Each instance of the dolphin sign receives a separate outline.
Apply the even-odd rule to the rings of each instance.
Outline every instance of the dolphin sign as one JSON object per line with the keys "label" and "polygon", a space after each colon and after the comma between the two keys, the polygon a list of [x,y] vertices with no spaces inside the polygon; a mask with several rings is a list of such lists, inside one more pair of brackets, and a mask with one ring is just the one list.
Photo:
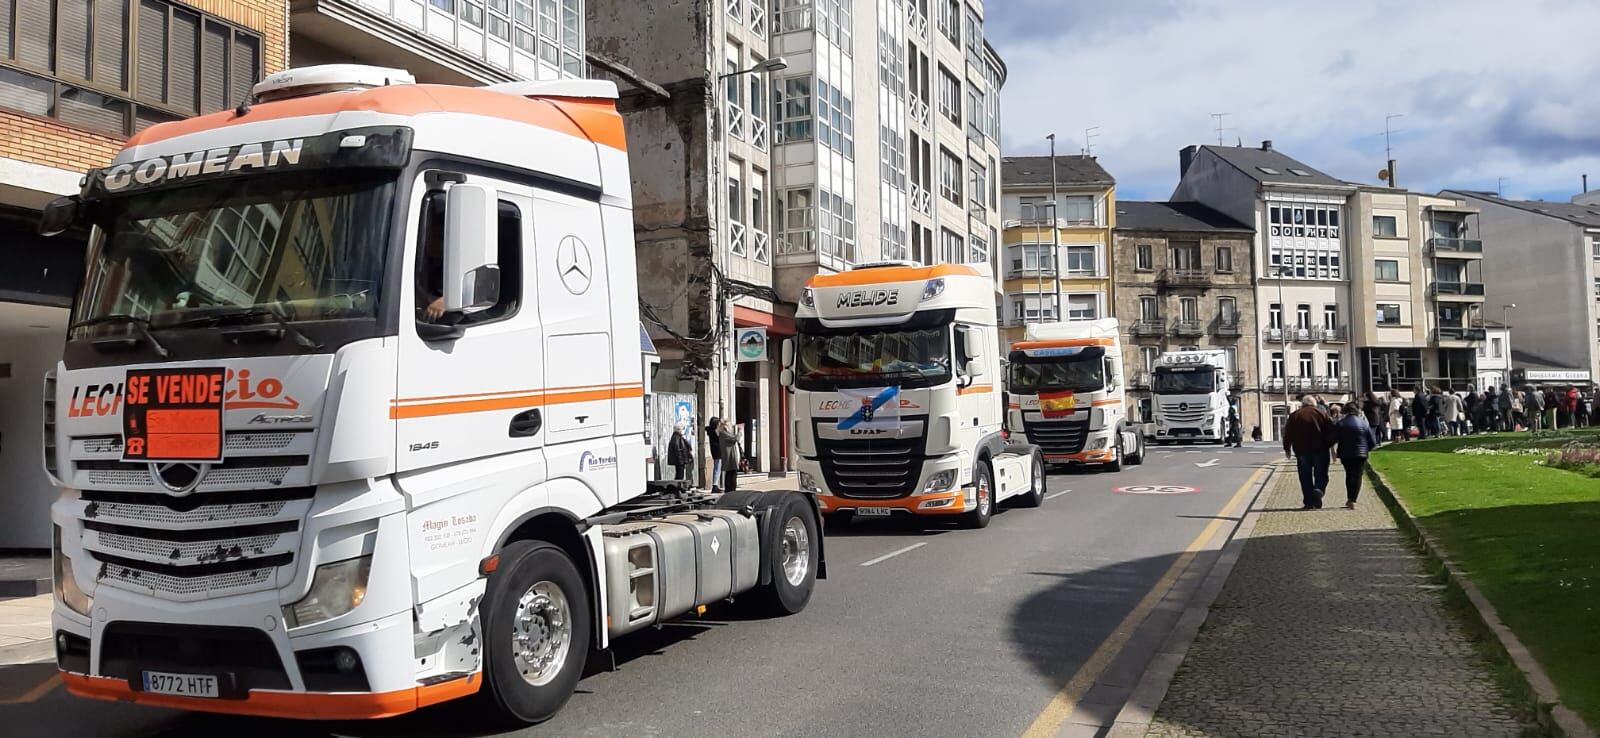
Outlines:
{"label": "dolphin sign", "polygon": [[836,427],[840,430],[849,430],[864,422],[870,423],[874,419],[877,410],[899,395],[899,386],[892,386],[884,389],[869,398],[863,396],[860,407],[852,414],[840,420]]}

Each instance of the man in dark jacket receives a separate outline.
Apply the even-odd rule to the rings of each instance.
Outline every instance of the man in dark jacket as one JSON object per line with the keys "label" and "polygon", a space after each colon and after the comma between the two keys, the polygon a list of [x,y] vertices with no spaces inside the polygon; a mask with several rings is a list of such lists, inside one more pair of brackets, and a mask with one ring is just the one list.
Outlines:
{"label": "man in dark jacket", "polygon": [[1414,393],[1411,404],[1413,423],[1418,429],[1419,438],[1427,438],[1429,429],[1427,421],[1428,413],[1428,396],[1420,386]]}
{"label": "man in dark jacket", "polygon": [[668,444],[667,455],[668,464],[674,468],[674,480],[683,481],[687,479],[687,470],[693,463],[693,448],[679,427],[674,429]]}
{"label": "man in dark jacket", "polygon": [[1369,424],[1358,414],[1354,413],[1355,404],[1351,403],[1347,408],[1346,415],[1336,423],[1334,429],[1335,441],[1337,445],[1337,454],[1346,473],[1347,509],[1354,509],[1361,486],[1361,478],[1369,452],[1379,446],[1379,439]]}
{"label": "man in dark jacket", "polygon": [[1505,431],[1510,431],[1514,429],[1515,421],[1513,414],[1513,389],[1508,385],[1502,387],[1498,397],[1498,430]]}
{"label": "man in dark jacket", "polygon": [[1286,455],[1295,458],[1303,499],[1303,510],[1320,509],[1327,484],[1330,459],[1329,449],[1333,444],[1333,423],[1330,417],[1317,407],[1313,398],[1307,396],[1301,398],[1301,407],[1287,418],[1282,431],[1283,445]]}

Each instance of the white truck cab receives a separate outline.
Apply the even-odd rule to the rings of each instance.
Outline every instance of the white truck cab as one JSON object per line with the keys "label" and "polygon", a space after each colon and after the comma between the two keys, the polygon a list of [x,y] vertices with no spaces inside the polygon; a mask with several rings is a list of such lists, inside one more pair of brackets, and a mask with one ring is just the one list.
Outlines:
{"label": "white truck cab", "polygon": [[986,265],[943,264],[919,266],[897,263],[867,264],[841,273],[814,276],[808,283],[797,311],[797,337],[785,343],[783,380],[792,390],[793,434],[802,488],[815,493],[824,512],[837,522],[853,516],[958,515],[971,527],[987,526],[995,504],[1014,497],[1026,505],[1040,505],[1045,491],[1042,458],[1033,447],[1009,447],[1002,434],[1001,382],[991,273]]}
{"label": "white truck cab", "polygon": [[1026,325],[1024,339],[1011,345],[1006,386],[1009,398],[1008,427],[1015,438],[1039,447],[1048,464],[1073,465],[1095,464],[1116,471],[1125,463],[1136,465],[1144,461],[1144,438],[1138,427],[1129,423],[1118,321],[1106,319]]}
{"label": "white truck cab", "polygon": [[1163,353],[1157,360],[1152,373],[1152,384],[1155,437],[1158,443],[1181,441],[1200,441],[1223,443],[1227,436],[1231,370],[1226,352],[1219,350],[1189,350]]}
{"label": "white truck cab", "polygon": [[256,87],[254,105],[144,129],[75,196],[50,205],[41,230],[91,225],[86,269],[63,356],[48,383],[45,467],[61,488],[54,506],[57,660],[67,690],[79,696],[193,710],[310,719],[378,718],[481,692],[492,711],[530,723],[553,716],[573,691],[589,654],[625,634],[744,593],[772,613],[799,612],[823,569],[821,523],[814,501],[799,492],[733,493],[714,501],[671,483],[647,483],[645,420],[651,358],[641,349],[628,157],[613,83],[571,80],[480,88],[414,84],[404,71],[336,65],[274,73]]}

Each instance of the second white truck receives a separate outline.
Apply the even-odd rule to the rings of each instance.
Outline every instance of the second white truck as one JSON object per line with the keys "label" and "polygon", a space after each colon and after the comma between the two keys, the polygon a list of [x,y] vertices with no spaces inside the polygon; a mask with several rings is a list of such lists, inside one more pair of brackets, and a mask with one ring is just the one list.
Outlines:
{"label": "second white truck", "polygon": [[1011,345],[1006,386],[1009,394],[1008,426],[1014,438],[1039,446],[1047,463],[1066,465],[1098,465],[1116,472],[1125,463],[1139,465],[1144,459],[1144,436],[1128,419],[1118,322],[1114,319],[1036,324],[1026,326],[1024,340]]}
{"label": "second white truck", "polygon": [[1153,371],[1152,383],[1155,436],[1158,443],[1178,441],[1200,441],[1223,443],[1227,436],[1230,384],[1230,368],[1226,352],[1219,350],[1193,350],[1164,353],[1159,357]]}

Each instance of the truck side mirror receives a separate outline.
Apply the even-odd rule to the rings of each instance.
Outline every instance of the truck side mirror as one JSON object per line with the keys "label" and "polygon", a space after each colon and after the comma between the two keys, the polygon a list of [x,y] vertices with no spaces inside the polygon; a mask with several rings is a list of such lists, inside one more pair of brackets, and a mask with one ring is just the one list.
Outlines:
{"label": "truck side mirror", "polygon": [[82,201],[78,194],[56,198],[47,205],[43,211],[38,229],[38,234],[46,236],[54,236],[64,232],[77,223],[82,209]]}
{"label": "truck side mirror", "polygon": [[971,359],[966,362],[964,372],[968,377],[978,377],[983,376],[985,372],[982,362],[975,359]]}
{"label": "truck side mirror", "polygon": [[785,366],[780,372],[779,380],[781,385],[786,388],[791,388],[794,384],[795,378],[793,370]]}
{"label": "truck side mirror", "polygon": [[793,338],[785,338],[781,344],[781,365],[786,368],[792,367],[794,359],[795,348]]}
{"label": "truck side mirror", "polygon": [[983,332],[969,328],[964,328],[961,332],[963,343],[963,352],[969,361],[976,361],[982,359],[985,354],[982,338]]}
{"label": "truck side mirror", "polygon": [[499,301],[500,279],[498,263],[498,202],[495,190],[481,185],[455,184],[446,192],[443,299],[445,312],[476,313],[494,306]]}

